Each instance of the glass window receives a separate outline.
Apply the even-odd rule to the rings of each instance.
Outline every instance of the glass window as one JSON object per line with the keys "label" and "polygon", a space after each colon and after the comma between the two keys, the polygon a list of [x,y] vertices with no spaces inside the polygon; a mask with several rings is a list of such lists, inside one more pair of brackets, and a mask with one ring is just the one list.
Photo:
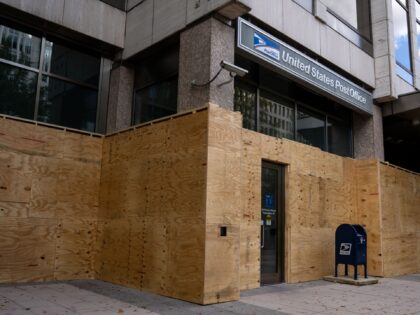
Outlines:
{"label": "glass window", "polygon": [[[333,0],[321,0],[327,7],[352,26],[357,29],[358,28],[357,9],[357,0],[339,0],[341,1]],[[362,0],[365,1],[367,0]]]}
{"label": "glass window", "polygon": [[327,122],[328,142],[328,151],[335,154],[343,156],[351,156],[352,149],[351,136],[349,131],[351,130],[349,125],[347,122],[343,121],[330,117],[327,118],[328,124]]}
{"label": "glass window", "polygon": [[29,119],[33,119],[34,115],[35,100],[36,96],[37,78],[38,77],[37,73],[2,63],[0,63],[0,113]]}
{"label": "glass window", "polygon": [[297,113],[296,125],[297,131],[297,141],[320,148],[320,149],[325,150],[325,120],[322,116],[312,112],[306,109],[299,107]]}
{"label": "glass window", "polygon": [[352,28],[358,31],[362,35],[366,38],[371,39],[370,24],[370,8],[368,0],[339,0],[341,1],[333,0],[321,0],[327,7],[329,12],[336,16],[339,20],[343,21]]}
{"label": "glass window", "polygon": [[324,97],[316,94],[296,83],[253,63],[247,66],[260,75],[256,76],[235,79],[235,88],[234,109],[242,113],[244,128],[254,130],[267,135],[279,138],[285,138],[318,147],[329,152],[343,156],[353,156],[351,110]]}
{"label": "glass window", "polygon": [[41,38],[34,36],[30,34],[13,29],[3,25],[0,25],[0,58],[4,59],[24,65],[30,67],[34,68],[38,68],[39,64],[40,56],[41,42]]}
{"label": "glass window", "polygon": [[256,130],[256,88],[243,84],[238,84],[235,86],[234,105],[234,110],[242,113],[243,117],[243,127],[252,130]]}
{"label": "glass window", "polygon": [[415,1],[415,6],[416,18],[420,24],[420,3],[417,1]]}
{"label": "glass window", "polygon": [[59,44],[50,41],[46,41],[45,49],[44,70],[45,72],[50,73],[76,81],[86,83],[92,85],[97,86],[99,81],[99,76],[100,58],[90,55],[81,52]]}
{"label": "glass window", "polygon": [[394,36],[394,40],[395,56],[397,64],[397,72],[402,78],[411,83],[412,83],[412,70],[410,49],[410,45],[408,27],[408,13],[402,4],[397,0],[393,0],[392,5],[393,14]]}
{"label": "glass window", "polygon": [[418,44],[417,53],[417,58],[420,59],[420,4],[417,0],[415,3],[416,13],[417,25],[416,23],[417,41],[417,46]]}
{"label": "glass window", "polygon": [[88,131],[95,131],[96,119],[97,95],[97,90],[81,86],[57,79],[44,75],[42,81],[39,107],[38,120],[45,122]]}
{"label": "glass window", "polygon": [[[101,58],[91,55],[40,37],[2,25],[0,25],[0,113],[20,117],[27,118],[78,129],[94,132],[96,127],[99,77]],[[43,65],[41,65],[41,51],[44,51]],[[33,72],[27,68],[33,68]]]}
{"label": "glass window", "polygon": [[293,0],[308,11],[312,13],[313,9],[313,0]]}
{"label": "glass window", "polygon": [[133,119],[133,123],[136,124],[145,122],[177,113],[177,92],[178,80],[176,78],[170,80],[158,83],[137,91],[135,95],[135,105]]}
{"label": "glass window", "polygon": [[417,48],[418,57],[416,58],[420,59],[420,23],[417,23],[417,37],[418,49]]}
{"label": "glass window", "polygon": [[286,138],[290,139],[294,139],[294,133],[295,129],[294,122],[294,114],[293,103],[287,101],[277,97],[274,97],[266,93],[262,93],[260,98],[259,123],[259,132],[276,137]]}

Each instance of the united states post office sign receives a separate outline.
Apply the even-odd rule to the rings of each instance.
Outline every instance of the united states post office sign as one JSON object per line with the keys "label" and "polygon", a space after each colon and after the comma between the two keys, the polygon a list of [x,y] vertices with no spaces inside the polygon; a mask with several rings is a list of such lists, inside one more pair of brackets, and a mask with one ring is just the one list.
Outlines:
{"label": "united states post office sign", "polygon": [[372,114],[372,94],[364,89],[305,55],[285,43],[265,32],[249,22],[242,19],[238,19],[238,48],[247,52],[258,58],[270,63],[277,70],[288,75],[292,78],[303,81],[308,86],[331,96],[345,105],[357,111],[364,113]]}

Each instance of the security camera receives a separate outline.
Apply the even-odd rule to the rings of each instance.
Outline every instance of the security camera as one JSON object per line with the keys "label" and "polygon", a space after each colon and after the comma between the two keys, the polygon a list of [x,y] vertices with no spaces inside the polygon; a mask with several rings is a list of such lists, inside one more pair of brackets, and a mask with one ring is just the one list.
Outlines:
{"label": "security camera", "polygon": [[240,77],[244,77],[247,73],[248,75],[248,70],[244,69],[226,61],[221,61],[220,65],[221,67],[222,68],[230,72],[231,75],[234,76],[236,75]]}
{"label": "security camera", "polygon": [[191,86],[195,88],[202,88],[207,86],[217,79],[216,78],[221,74],[222,70],[225,70],[229,72],[231,77],[229,80],[218,85],[216,86],[220,87],[229,83],[233,81],[234,77],[237,76],[242,77],[248,74],[248,70],[242,68],[230,63],[225,61],[221,61],[219,71],[215,74],[213,78],[206,82],[201,84],[197,83],[194,79],[191,83]]}

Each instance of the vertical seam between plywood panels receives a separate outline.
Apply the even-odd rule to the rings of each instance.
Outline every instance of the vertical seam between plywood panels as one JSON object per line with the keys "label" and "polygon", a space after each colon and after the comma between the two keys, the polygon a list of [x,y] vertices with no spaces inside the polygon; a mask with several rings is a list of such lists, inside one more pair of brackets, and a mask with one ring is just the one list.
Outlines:
{"label": "vertical seam between plywood panels", "polygon": [[[243,213],[242,202],[242,194],[243,172],[243,130],[241,125],[240,134],[240,148],[239,155],[240,153],[239,172],[239,184],[238,182],[239,188],[239,209],[236,210],[239,211],[239,219],[238,226],[239,230],[238,235],[238,257],[239,255],[238,262],[238,289],[240,293],[242,287],[241,280],[242,277],[241,272],[242,268],[241,270],[242,263],[241,258],[242,230]],[[248,280],[247,282],[247,287],[248,285]]]}
{"label": "vertical seam between plywood panels", "polygon": [[102,140],[101,145],[101,157],[99,169],[99,189],[97,199],[98,203],[98,207],[96,215],[95,230],[95,236],[93,242],[92,249],[91,247],[92,258],[91,262],[92,274],[92,278],[96,280],[96,270],[97,248],[98,237],[99,221],[99,217],[101,209],[100,208],[101,189],[102,177],[102,169],[103,155],[105,136]]}
{"label": "vertical seam between plywood panels", "polygon": [[382,206],[382,193],[381,172],[381,168],[380,161],[376,159],[376,164],[377,172],[376,172],[378,187],[378,206],[379,228],[379,239],[381,258],[381,272],[382,276],[385,276],[385,271],[383,249],[383,227]]}
{"label": "vertical seam between plywood panels", "polygon": [[285,229],[284,234],[284,264],[285,264],[284,269],[284,281],[289,284],[291,276],[291,226],[289,226],[290,221],[289,200],[289,196],[288,192],[292,191],[291,190],[290,185],[290,177],[289,173],[290,169],[290,164],[284,166],[284,180],[283,178],[284,184],[283,190],[284,196],[284,205],[283,203],[284,211],[284,221],[285,219],[284,226]]}
{"label": "vertical seam between plywood panels", "polygon": [[[112,143],[113,136],[106,136],[102,138],[101,158],[100,167],[99,185],[98,208],[96,222],[96,233],[93,251],[94,253],[94,257],[92,262],[93,268],[93,278],[100,280],[102,277],[102,259],[99,259],[99,256],[101,256],[102,248],[101,244],[99,244],[100,238],[100,216],[103,209],[101,209],[102,202],[101,201],[102,197],[103,183],[103,169],[104,159],[109,157],[110,151],[105,152],[105,141],[108,140],[111,147]],[[106,188],[108,189],[108,185]]]}
{"label": "vertical seam between plywood panels", "polygon": [[203,279],[202,286],[202,296],[201,298],[203,305],[205,301],[206,266],[207,231],[207,221],[208,189],[209,160],[210,126],[211,126],[210,121],[212,109],[212,105],[209,103],[207,111],[208,111],[207,115],[206,128],[206,134],[205,138],[206,140],[205,149],[206,159],[205,180],[204,203],[204,207],[203,216],[204,220],[203,225],[204,226],[203,231],[204,236],[203,241],[204,242],[203,247],[203,270],[202,281]]}
{"label": "vertical seam between plywood panels", "polygon": [[[54,212],[54,217],[55,221],[54,226],[55,231],[54,244],[54,259],[53,266],[52,277],[54,280],[58,280],[57,277],[58,271],[57,273],[58,251],[58,247],[60,243],[59,238],[61,242],[61,235],[63,227],[63,219],[57,217],[57,209],[55,209]],[[58,157],[58,160],[64,161],[65,141],[66,132],[65,130],[61,130],[58,134],[62,133],[61,151],[61,153]],[[33,175],[31,181],[31,187],[33,183]],[[38,126],[34,124],[34,128],[38,128]],[[60,173],[60,168],[61,166],[58,167],[59,171],[59,175]],[[32,189],[31,191],[31,201],[32,199]],[[30,202],[29,204],[29,211],[30,209]],[[29,212],[28,215],[30,215]]]}

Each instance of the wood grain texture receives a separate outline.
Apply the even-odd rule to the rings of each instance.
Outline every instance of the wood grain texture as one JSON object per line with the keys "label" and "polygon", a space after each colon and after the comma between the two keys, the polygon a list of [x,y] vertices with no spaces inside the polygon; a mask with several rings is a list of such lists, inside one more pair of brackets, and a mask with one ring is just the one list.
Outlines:
{"label": "wood grain texture", "polygon": [[[420,272],[420,177],[374,161],[360,161],[340,157],[300,143],[271,137],[241,128],[241,115],[210,104],[208,109],[141,126],[102,139],[0,118],[0,282],[19,282],[94,278],[201,304],[209,304],[238,299],[240,290],[260,287],[261,166],[263,160],[285,165],[285,279],[290,283],[319,279],[334,271],[334,231],[341,223],[356,223],[364,225],[368,232],[368,265],[370,275],[389,276]],[[227,236],[220,236],[220,227],[227,227]]]}
{"label": "wood grain texture", "polygon": [[385,276],[395,276],[420,272],[420,198],[420,176],[386,165],[379,164],[380,176],[381,202],[382,212],[384,273]]}
{"label": "wood grain texture", "polygon": [[[96,237],[101,157],[102,153],[102,139],[7,119],[0,119],[0,273],[0,282],[20,282],[93,278],[94,245]],[[81,221],[85,218],[90,220]]]}
{"label": "wood grain texture", "polygon": [[208,111],[203,111],[155,123],[108,137],[104,140],[99,206],[99,220],[96,250],[95,273],[97,278],[119,284],[198,303],[203,303],[204,294],[205,238],[206,206],[207,140]]}
{"label": "wood grain texture", "polygon": [[[241,178],[240,174],[241,166],[241,116],[237,113],[228,112],[216,106],[209,106],[209,134],[206,201],[205,256],[204,289],[204,304],[217,303],[239,299],[240,276],[239,278],[240,258],[241,186]],[[228,234],[224,237],[219,235],[221,226],[226,227]],[[220,253],[223,253],[223,259],[221,259]]]}

